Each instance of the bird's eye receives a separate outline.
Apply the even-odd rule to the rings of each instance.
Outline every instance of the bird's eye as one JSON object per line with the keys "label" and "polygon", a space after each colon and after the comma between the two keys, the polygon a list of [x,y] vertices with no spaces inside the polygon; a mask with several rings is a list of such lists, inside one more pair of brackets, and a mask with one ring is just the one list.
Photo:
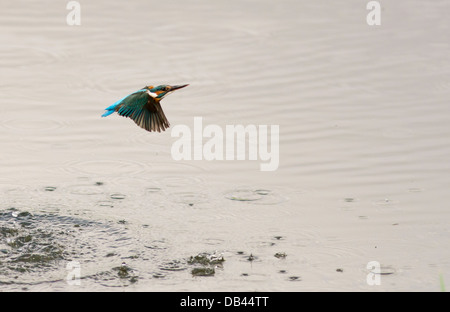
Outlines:
{"label": "bird's eye", "polygon": [[170,91],[171,87],[167,86],[165,87],[165,91]]}

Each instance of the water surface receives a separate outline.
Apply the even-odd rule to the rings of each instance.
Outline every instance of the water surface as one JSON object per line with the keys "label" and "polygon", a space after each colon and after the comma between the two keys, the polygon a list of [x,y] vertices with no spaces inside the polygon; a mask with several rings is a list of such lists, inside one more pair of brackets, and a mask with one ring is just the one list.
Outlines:
{"label": "water surface", "polygon": [[[345,4],[328,1],[175,1],[169,2],[129,1],[125,4],[103,1],[81,2],[81,26],[66,25],[66,3],[43,0],[1,3],[0,45],[0,169],[0,282],[2,290],[137,291],[439,291],[439,276],[450,282],[449,223],[450,116],[449,1],[382,1],[382,25],[370,27],[366,22],[366,3],[348,0]],[[195,115],[203,118],[204,125],[280,125],[280,166],[274,172],[261,172],[259,161],[173,161],[170,151],[174,140],[169,131],[178,123],[192,127]],[[163,133],[148,133],[120,116],[100,117],[104,108],[146,84],[191,84],[161,102],[172,127]],[[369,261],[381,263],[381,285],[371,286],[366,283]],[[80,286],[66,282],[68,262],[80,263]],[[199,254],[209,260],[224,257],[220,264],[188,261]]]}

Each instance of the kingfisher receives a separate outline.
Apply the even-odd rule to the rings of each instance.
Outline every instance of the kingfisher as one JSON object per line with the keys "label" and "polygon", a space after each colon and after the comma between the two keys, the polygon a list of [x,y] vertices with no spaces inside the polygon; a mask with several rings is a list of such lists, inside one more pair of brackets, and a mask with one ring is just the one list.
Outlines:
{"label": "kingfisher", "polygon": [[101,117],[106,117],[116,112],[121,116],[130,118],[140,127],[150,132],[155,131],[161,132],[170,126],[170,125],[162,109],[160,102],[163,98],[176,90],[186,87],[188,84],[182,85],[171,85],[147,86],[135,92],[124,97],[105,109],[106,111]]}

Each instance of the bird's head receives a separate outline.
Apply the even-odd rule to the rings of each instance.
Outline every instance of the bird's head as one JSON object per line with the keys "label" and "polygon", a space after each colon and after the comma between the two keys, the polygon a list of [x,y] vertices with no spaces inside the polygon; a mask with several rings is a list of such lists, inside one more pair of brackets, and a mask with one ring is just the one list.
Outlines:
{"label": "bird's head", "polygon": [[147,89],[147,93],[154,98],[154,99],[159,101],[169,94],[177,90],[185,87],[189,85],[187,84],[183,85],[160,85],[155,87],[153,86],[147,86],[143,89]]}

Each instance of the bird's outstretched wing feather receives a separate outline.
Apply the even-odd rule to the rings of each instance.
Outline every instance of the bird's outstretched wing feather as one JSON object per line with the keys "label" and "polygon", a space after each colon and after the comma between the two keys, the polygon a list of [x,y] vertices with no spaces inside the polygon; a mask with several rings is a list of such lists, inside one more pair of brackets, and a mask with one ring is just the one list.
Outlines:
{"label": "bird's outstretched wing feather", "polygon": [[119,115],[130,118],[139,126],[148,131],[156,131],[160,132],[163,131],[170,126],[170,125],[165,115],[159,102],[152,97],[146,92],[138,92],[130,95],[122,100],[115,108]]}

